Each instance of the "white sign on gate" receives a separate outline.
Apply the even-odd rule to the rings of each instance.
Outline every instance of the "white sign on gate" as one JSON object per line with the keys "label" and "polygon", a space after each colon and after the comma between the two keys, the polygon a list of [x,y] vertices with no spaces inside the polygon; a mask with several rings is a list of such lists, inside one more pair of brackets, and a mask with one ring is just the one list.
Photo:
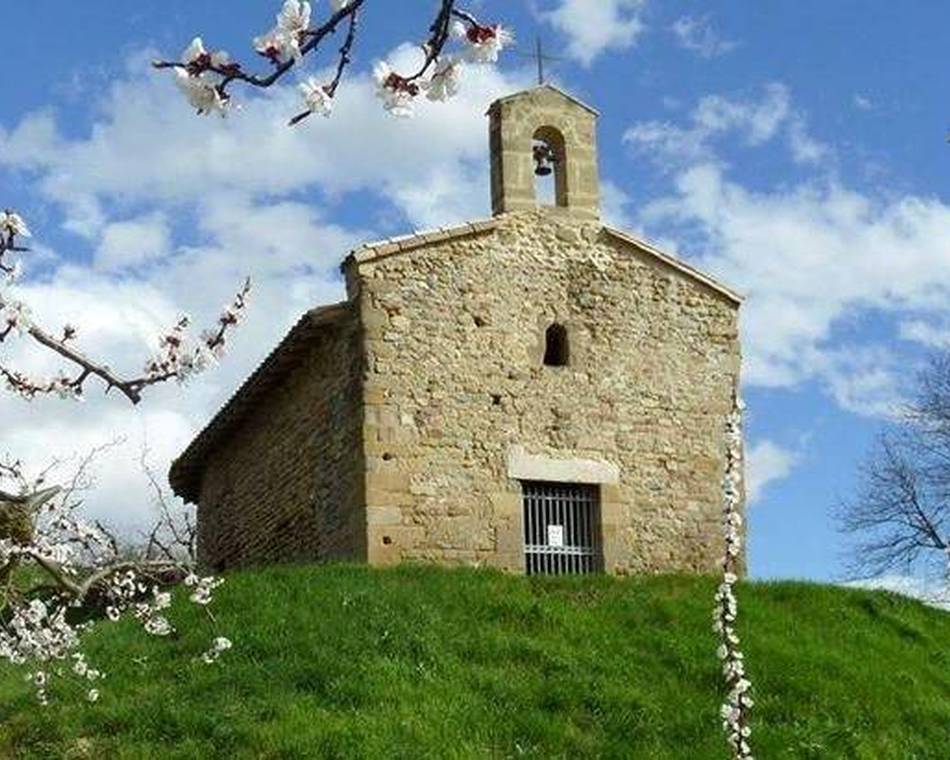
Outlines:
{"label": "white sign on gate", "polygon": [[562,525],[547,525],[547,544],[552,547],[560,548],[564,546],[564,529]]}

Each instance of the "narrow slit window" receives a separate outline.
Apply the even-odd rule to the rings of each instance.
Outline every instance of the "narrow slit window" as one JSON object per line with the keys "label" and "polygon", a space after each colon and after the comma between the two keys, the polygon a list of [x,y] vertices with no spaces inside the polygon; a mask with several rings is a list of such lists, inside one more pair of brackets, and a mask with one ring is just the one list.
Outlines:
{"label": "narrow slit window", "polygon": [[543,363],[547,366],[567,366],[569,362],[569,347],[568,336],[566,328],[562,325],[556,323],[549,326],[546,331],[545,338],[545,350]]}

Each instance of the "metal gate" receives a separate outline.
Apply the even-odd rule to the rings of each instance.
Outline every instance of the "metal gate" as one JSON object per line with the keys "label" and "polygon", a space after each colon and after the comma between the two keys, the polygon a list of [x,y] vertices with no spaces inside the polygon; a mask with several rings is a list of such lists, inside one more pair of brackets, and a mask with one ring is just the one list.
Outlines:
{"label": "metal gate", "polygon": [[594,485],[532,481],[522,481],[526,572],[530,575],[588,574],[601,571],[600,548],[597,539],[599,532],[599,488]]}

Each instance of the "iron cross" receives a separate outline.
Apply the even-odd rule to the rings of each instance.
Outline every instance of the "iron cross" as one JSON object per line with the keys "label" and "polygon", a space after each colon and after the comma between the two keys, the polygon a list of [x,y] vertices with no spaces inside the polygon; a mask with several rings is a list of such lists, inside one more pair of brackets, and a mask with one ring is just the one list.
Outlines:
{"label": "iron cross", "polygon": [[538,84],[542,86],[545,82],[545,75],[544,66],[545,62],[556,62],[564,60],[558,57],[548,55],[544,52],[540,35],[536,39],[536,47],[534,53],[521,53],[522,56],[535,58],[537,62],[538,76]]}

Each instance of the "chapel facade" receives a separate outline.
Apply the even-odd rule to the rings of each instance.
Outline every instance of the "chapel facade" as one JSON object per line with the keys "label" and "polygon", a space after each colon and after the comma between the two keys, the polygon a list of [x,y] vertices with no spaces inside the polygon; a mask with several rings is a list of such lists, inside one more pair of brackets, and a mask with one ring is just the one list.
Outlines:
{"label": "chapel facade", "polygon": [[[169,478],[176,493],[198,506],[199,560],[214,569],[282,561],[356,560],[381,565],[407,561],[476,564],[529,573],[715,571],[721,556],[721,484],[725,463],[724,427],[739,383],[738,295],[723,284],[630,234],[605,226],[600,219],[595,110],[554,87],[546,85],[496,101],[489,110],[493,218],[364,245],[344,260],[347,300],[308,311],[174,463]],[[555,182],[550,206],[538,202],[535,178],[549,173]]]}

